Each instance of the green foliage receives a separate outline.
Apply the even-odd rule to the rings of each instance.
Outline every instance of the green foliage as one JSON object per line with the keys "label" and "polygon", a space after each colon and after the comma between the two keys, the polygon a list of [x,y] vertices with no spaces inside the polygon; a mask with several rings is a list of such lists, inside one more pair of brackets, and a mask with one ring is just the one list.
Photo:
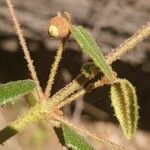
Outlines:
{"label": "green foliage", "polygon": [[[90,145],[79,135],[73,130],[65,124],[73,127],[73,123],[66,122],[64,125],[65,120],[56,113],[57,108],[61,108],[68,104],[76,98],[88,92],[88,88],[91,84],[84,89],[82,89],[84,83],[88,83],[89,79],[95,77],[95,70],[96,72],[102,71],[112,84],[111,91],[111,96],[112,104],[114,108],[116,116],[117,117],[125,135],[129,140],[133,135],[137,127],[138,117],[138,109],[137,98],[136,93],[134,88],[130,82],[124,79],[120,79],[113,83],[113,73],[111,67],[107,63],[108,62],[110,64],[118,59],[126,52],[133,48],[142,41],[150,35],[150,29],[149,24],[146,25],[130,38],[127,40],[107,56],[107,62],[106,62],[104,57],[98,46],[94,40],[86,30],[80,26],[71,26],[71,19],[70,15],[66,12],[62,15],[59,11],[57,15],[55,22],[60,24],[60,28],[64,29],[67,27],[67,35],[61,37],[63,38],[60,46],[57,52],[54,63],[50,72],[49,78],[45,92],[43,92],[37,77],[31,57],[28,49],[19,23],[16,17],[13,6],[11,0],[6,0],[7,6],[14,24],[18,38],[22,47],[25,59],[26,59],[28,68],[34,81],[30,80],[18,81],[0,85],[0,106],[8,102],[12,102],[19,97],[24,95],[32,91],[36,85],[37,89],[37,100],[41,102],[37,103],[29,103],[34,106],[29,111],[19,118],[0,131],[0,144],[4,143],[8,139],[16,134],[21,131],[30,124],[39,122],[41,119],[48,118],[53,119],[50,121],[55,121],[62,124],[62,128],[58,128],[64,133],[60,135],[62,135],[66,144],[68,148],[71,148],[77,150],[94,150],[94,148]],[[85,64],[80,72],[84,73],[79,75],[72,82],[51,97],[50,96],[51,88],[60,61],[65,44],[69,37],[69,30],[71,32],[83,51],[92,59],[94,63]],[[103,143],[110,144],[120,149],[120,146],[118,146],[93,134],[88,134],[88,130],[78,127],[78,130],[82,132],[82,134],[86,134]],[[35,143],[40,143],[45,138],[45,134],[42,130],[37,132],[33,137]],[[102,85],[107,84],[107,79],[103,78],[100,82],[96,82],[93,84],[95,88]],[[59,19],[57,19],[64,16],[68,24],[67,26]],[[56,36],[57,32],[54,27],[54,26],[49,28],[50,33],[54,31]],[[47,102],[45,101],[50,97],[50,98]],[[98,84],[101,82],[102,80],[102,84]],[[39,100],[43,99],[43,103],[42,101]],[[85,75],[83,78],[83,74]]]}
{"label": "green foliage", "polygon": [[105,60],[105,59],[100,49],[94,40],[91,36],[87,31],[87,30],[83,28],[80,26],[72,26],[71,32],[83,51],[92,59],[97,66],[106,76],[111,82],[113,78],[112,77],[112,72],[111,68],[107,63]]}
{"label": "green foliage", "polygon": [[118,81],[114,83],[111,87],[111,97],[112,105],[114,108],[115,114],[117,118],[118,119],[123,131],[125,136],[127,139],[131,139],[134,134],[137,127],[138,117],[138,105],[136,93],[135,89],[129,81],[125,79],[119,79]]}
{"label": "green foliage", "polygon": [[31,80],[18,80],[20,81],[15,81],[4,84],[0,84],[0,105],[1,105],[5,104],[9,102],[13,102],[18,98],[22,96],[31,92],[35,87],[35,83]]}
{"label": "green foliage", "polygon": [[71,129],[71,128],[64,124],[63,123],[63,128],[62,126],[63,132],[64,140],[67,147],[72,149],[75,150],[94,150],[94,148],[89,144],[84,140],[86,139],[83,139],[80,135],[76,133],[77,132]]}

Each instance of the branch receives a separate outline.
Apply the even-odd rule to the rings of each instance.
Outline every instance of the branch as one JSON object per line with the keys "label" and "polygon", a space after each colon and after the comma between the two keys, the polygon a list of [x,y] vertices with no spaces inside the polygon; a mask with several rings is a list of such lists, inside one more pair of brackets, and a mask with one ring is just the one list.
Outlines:
{"label": "branch", "polygon": [[45,91],[45,98],[46,100],[50,97],[53,84],[54,84],[54,80],[56,75],[59,64],[62,57],[62,54],[64,50],[65,42],[66,44],[66,39],[62,39],[60,46],[58,48],[57,53],[55,57],[54,63],[53,63],[51,68],[50,71],[49,77]]}
{"label": "branch", "polygon": [[40,86],[39,80],[38,80],[36,72],[34,67],[33,62],[30,56],[29,50],[28,50],[24,36],[19,23],[16,17],[12,2],[12,0],[6,0],[6,2],[8,9],[10,13],[11,18],[13,22],[14,26],[16,30],[16,33],[18,37],[21,47],[22,45],[23,54],[24,52],[24,57],[27,62],[27,65],[29,70],[31,74],[32,79],[33,79],[36,84],[36,86],[37,92],[36,92],[39,97],[38,99],[42,99],[43,98],[43,94],[42,90]]}
{"label": "branch", "polygon": [[52,113],[51,110],[52,110],[62,101],[68,97],[68,96],[81,87],[87,80],[82,74],[81,76],[79,76],[69,84],[65,87],[59,91],[47,101],[43,103],[39,103],[37,104],[33,107],[31,107],[31,109],[23,115],[17,119],[13,122],[12,122],[6,127],[2,130],[0,132],[0,144],[2,144],[8,139],[16,134],[20,132],[29,125],[33,123],[37,123],[38,122],[42,119],[46,118],[48,114],[48,116]]}
{"label": "branch", "polygon": [[149,36],[150,36],[150,22],[149,22],[140,29],[131,37],[126,40],[121,44],[120,45],[120,46],[115,49],[113,49],[111,53],[110,53],[106,56],[106,60],[108,63],[109,64],[113,64],[111,63],[119,59],[120,59],[121,56],[130,50],[133,49],[141,42]]}
{"label": "branch", "polygon": [[[38,104],[29,110],[27,113],[20,117],[15,121],[11,123],[7,127],[0,131],[0,143],[2,143],[17,133],[21,131],[25,128],[32,123],[35,123],[46,117],[46,116],[50,114],[50,111],[54,111],[52,110],[57,107],[59,103],[63,101],[69,96],[76,91],[81,88],[81,86],[85,84],[89,79],[88,79],[83,75],[82,74],[78,76],[78,77],[65,87],[59,91],[47,101],[44,103]],[[107,56],[106,57],[107,62],[110,64],[114,61],[118,59],[126,52],[132,48],[133,48],[144,39],[150,35],[150,25],[148,22],[148,24],[138,31],[137,33],[127,40],[128,42],[129,43],[126,42],[117,48],[112,53]],[[7,132],[7,136],[6,134]]]}
{"label": "branch", "polygon": [[105,81],[103,81],[103,77],[102,79],[97,81],[94,83],[88,85],[85,89],[81,89],[80,91],[75,93],[76,94],[73,94],[68,98],[58,104],[56,107],[59,109],[65,106],[66,105],[70,104],[72,102],[78,98],[82,96],[88,92],[90,92],[95,89],[99,87],[102,87],[105,83]]}
{"label": "branch", "polygon": [[126,149],[126,148],[113,143],[114,142],[111,142],[103,138],[98,136],[84,128],[75,124],[76,123],[72,122],[69,120],[63,117],[57,116],[56,115],[52,117],[54,117],[54,118],[62,123],[63,123],[71,127],[72,128],[73,128],[78,131],[80,131],[78,132],[84,136],[87,135],[100,142],[100,143],[107,144],[108,144],[114,148],[111,149],[118,149],[116,150]]}

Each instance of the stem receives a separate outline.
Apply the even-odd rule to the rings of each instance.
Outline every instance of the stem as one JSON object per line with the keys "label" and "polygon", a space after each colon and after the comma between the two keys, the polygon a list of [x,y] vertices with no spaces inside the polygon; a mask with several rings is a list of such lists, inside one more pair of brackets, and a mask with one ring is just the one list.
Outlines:
{"label": "stem", "polygon": [[102,87],[105,83],[103,82],[103,78],[102,80],[99,80],[93,84],[89,84],[85,89],[83,89],[76,93],[72,95],[68,98],[58,104],[56,107],[59,109],[65,106],[66,105],[70,104],[72,102],[81,96],[82,96],[88,92],[90,92],[94,89],[98,87]]}
{"label": "stem", "polygon": [[[29,124],[33,123],[37,123],[40,119],[44,118],[44,113],[46,110],[44,107],[44,105],[37,104],[35,107],[33,107],[26,113],[21,117],[20,117],[15,121],[9,124],[10,125],[4,128],[4,129],[0,131],[0,142],[2,145],[4,141],[5,143],[5,141],[19,132],[24,128],[26,128]],[[51,108],[52,104],[50,105],[49,103],[49,107]]]}
{"label": "stem", "polygon": [[31,76],[34,81],[36,85],[37,94],[39,97],[39,99],[42,99],[43,97],[43,93],[39,83],[39,81],[37,77],[37,76],[33,63],[32,59],[31,59],[29,51],[27,47],[26,42],[24,38],[24,36],[19,23],[16,17],[12,2],[12,0],[6,0],[6,3],[12,19],[14,26],[16,30],[16,33],[18,36],[19,41],[23,51],[25,60],[27,61],[27,65],[29,70],[31,74]]}
{"label": "stem", "polygon": [[62,57],[62,52],[63,54],[65,43],[66,43],[66,39],[63,39],[61,42],[60,46],[58,48],[57,53],[55,57],[54,63],[53,63],[51,68],[50,71],[49,77],[45,91],[45,98],[46,100],[50,97],[53,84],[54,84],[54,80],[56,75],[59,64]]}
{"label": "stem", "polygon": [[39,103],[37,104],[33,107],[26,113],[17,119],[13,122],[11,123],[6,127],[0,131],[0,144],[1,144],[11,137],[23,130],[25,128],[32,123],[36,123],[40,121],[40,120],[45,118],[50,114],[50,110],[53,110],[56,106],[57,105],[71,94],[78,89],[79,89],[79,87],[85,83],[86,79],[85,77],[81,75],[82,76],[78,76],[76,80],[74,80],[69,84],[65,87],[59,91],[47,101],[43,103]]}
{"label": "stem", "polygon": [[[115,49],[109,54],[106,56],[106,60],[108,64],[112,64],[115,61],[119,59],[120,59],[121,56],[138,45],[141,42],[149,36],[150,36],[150,24],[148,21],[147,25],[145,25],[134,34],[133,36],[129,38],[125,41],[119,46]],[[69,98],[65,100],[58,105],[58,108],[60,108],[70,103],[79,97],[84,95],[87,92],[85,91],[87,90],[83,89],[79,92],[74,94]],[[98,85],[100,84],[104,84],[99,81],[97,82],[96,82],[93,88],[96,88],[100,86],[104,86],[102,85]]]}
{"label": "stem", "polygon": [[113,143],[109,141],[104,139],[104,138],[98,136],[93,133],[82,127],[81,128],[81,124],[80,127],[73,122],[72,122],[66,118],[54,115],[53,117],[57,120],[64,124],[65,124],[71,127],[72,128],[73,128],[78,131],[84,136],[87,135],[98,141],[102,143],[111,145],[113,148],[118,149],[127,149],[123,147]]}
{"label": "stem", "polygon": [[141,42],[149,36],[150,36],[150,22],[149,22],[140,29],[131,37],[124,41],[120,46],[113,50],[111,50],[113,51],[106,56],[106,60],[108,63],[109,64],[113,64],[111,63],[119,59],[120,59],[121,56],[130,50],[134,48]]}
{"label": "stem", "polygon": [[[83,84],[88,80],[85,76],[82,75],[78,76],[78,77],[65,87],[59,91],[46,102],[44,103],[38,104],[32,108],[24,115],[19,118],[8,126],[2,130],[0,132],[0,143],[2,143],[11,137],[25,128],[30,124],[38,121],[46,117],[54,107],[56,108],[59,103],[61,102],[73,93],[79,89],[80,89]],[[106,56],[107,60],[108,63],[110,64],[114,61],[120,58],[121,54],[122,55],[130,49],[135,47],[138,43],[142,41],[142,40],[150,35],[150,25],[148,24],[145,26],[137,33],[131,38],[128,39],[130,39],[129,44],[127,43],[126,42],[124,43],[128,45],[127,46],[123,44],[123,46],[119,46],[117,49],[116,47],[117,51],[115,50],[111,53],[111,55]],[[119,55],[118,52],[118,51],[119,51]]]}

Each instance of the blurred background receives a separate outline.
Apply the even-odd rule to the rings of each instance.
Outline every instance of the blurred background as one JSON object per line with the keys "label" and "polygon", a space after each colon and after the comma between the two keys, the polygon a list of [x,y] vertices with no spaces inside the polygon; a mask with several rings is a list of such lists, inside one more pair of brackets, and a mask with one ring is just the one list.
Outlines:
{"label": "blurred background", "polygon": [[[17,17],[20,23],[33,59],[42,87],[45,87],[51,65],[54,59],[59,41],[57,40],[50,39],[47,32],[47,28],[50,18],[55,16],[58,11],[62,12],[66,11],[70,13],[73,23],[81,25],[88,29],[98,44],[102,49],[104,54],[108,54],[112,49],[116,47],[122,42],[129,37],[143,25],[150,20],[150,0],[79,0],[24,0],[14,0],[14,4]],[[138,130],[133,140],[128,141],[124,138],[122,132],[119,127],[114,114],[109,97],[109,87],[99,88],[79,99],[64,109],[65,113],[74,121],[82,125],[101,136],[117,144],[119,144],[133,150],[150,150],[150,38],[145,40],[132,51],[122,57],[122,59],[113,63],[113,69],[117,72],[119,77],[126,78],[133,83],[137,90],[138,99],[140,107],[140,116]],[[21,48],[19,44],[4,0],[0,0],[0,83],[30,78],[23,55]],[[55,134],[51,128],[50,124],[44,124],[40,125],[32,125],[19,134],[7,141],[4,146],[0,146],[0,150],[58,150],[63,149],[56,138]],[[68,42],[58,71],[53,90],[53,94],[64,86],[77,76],[82,65],[90,59],[81,53],[80,49],[73,39],[71,38]],[[23,100],[14,105],[9,105],[5,106],[0,109],[0,130],[11,121],[15,119],[30,108],[23,97]],[[97,150],[102,150],[109,149],[109,147],[87,137],[89,142],[93,144]]]}

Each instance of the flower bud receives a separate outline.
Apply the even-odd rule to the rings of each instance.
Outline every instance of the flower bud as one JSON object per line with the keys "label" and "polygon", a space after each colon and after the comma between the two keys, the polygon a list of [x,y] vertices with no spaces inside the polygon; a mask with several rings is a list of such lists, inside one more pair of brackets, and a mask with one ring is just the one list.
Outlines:
{"label": "flower bud", "polygon": [[52,18],[49,23],[48,31],[51,37],[58,38],[64,38],[68,36],[70,28],[70,24],[65,17],[59,16],[55,16],[57,17]]}

